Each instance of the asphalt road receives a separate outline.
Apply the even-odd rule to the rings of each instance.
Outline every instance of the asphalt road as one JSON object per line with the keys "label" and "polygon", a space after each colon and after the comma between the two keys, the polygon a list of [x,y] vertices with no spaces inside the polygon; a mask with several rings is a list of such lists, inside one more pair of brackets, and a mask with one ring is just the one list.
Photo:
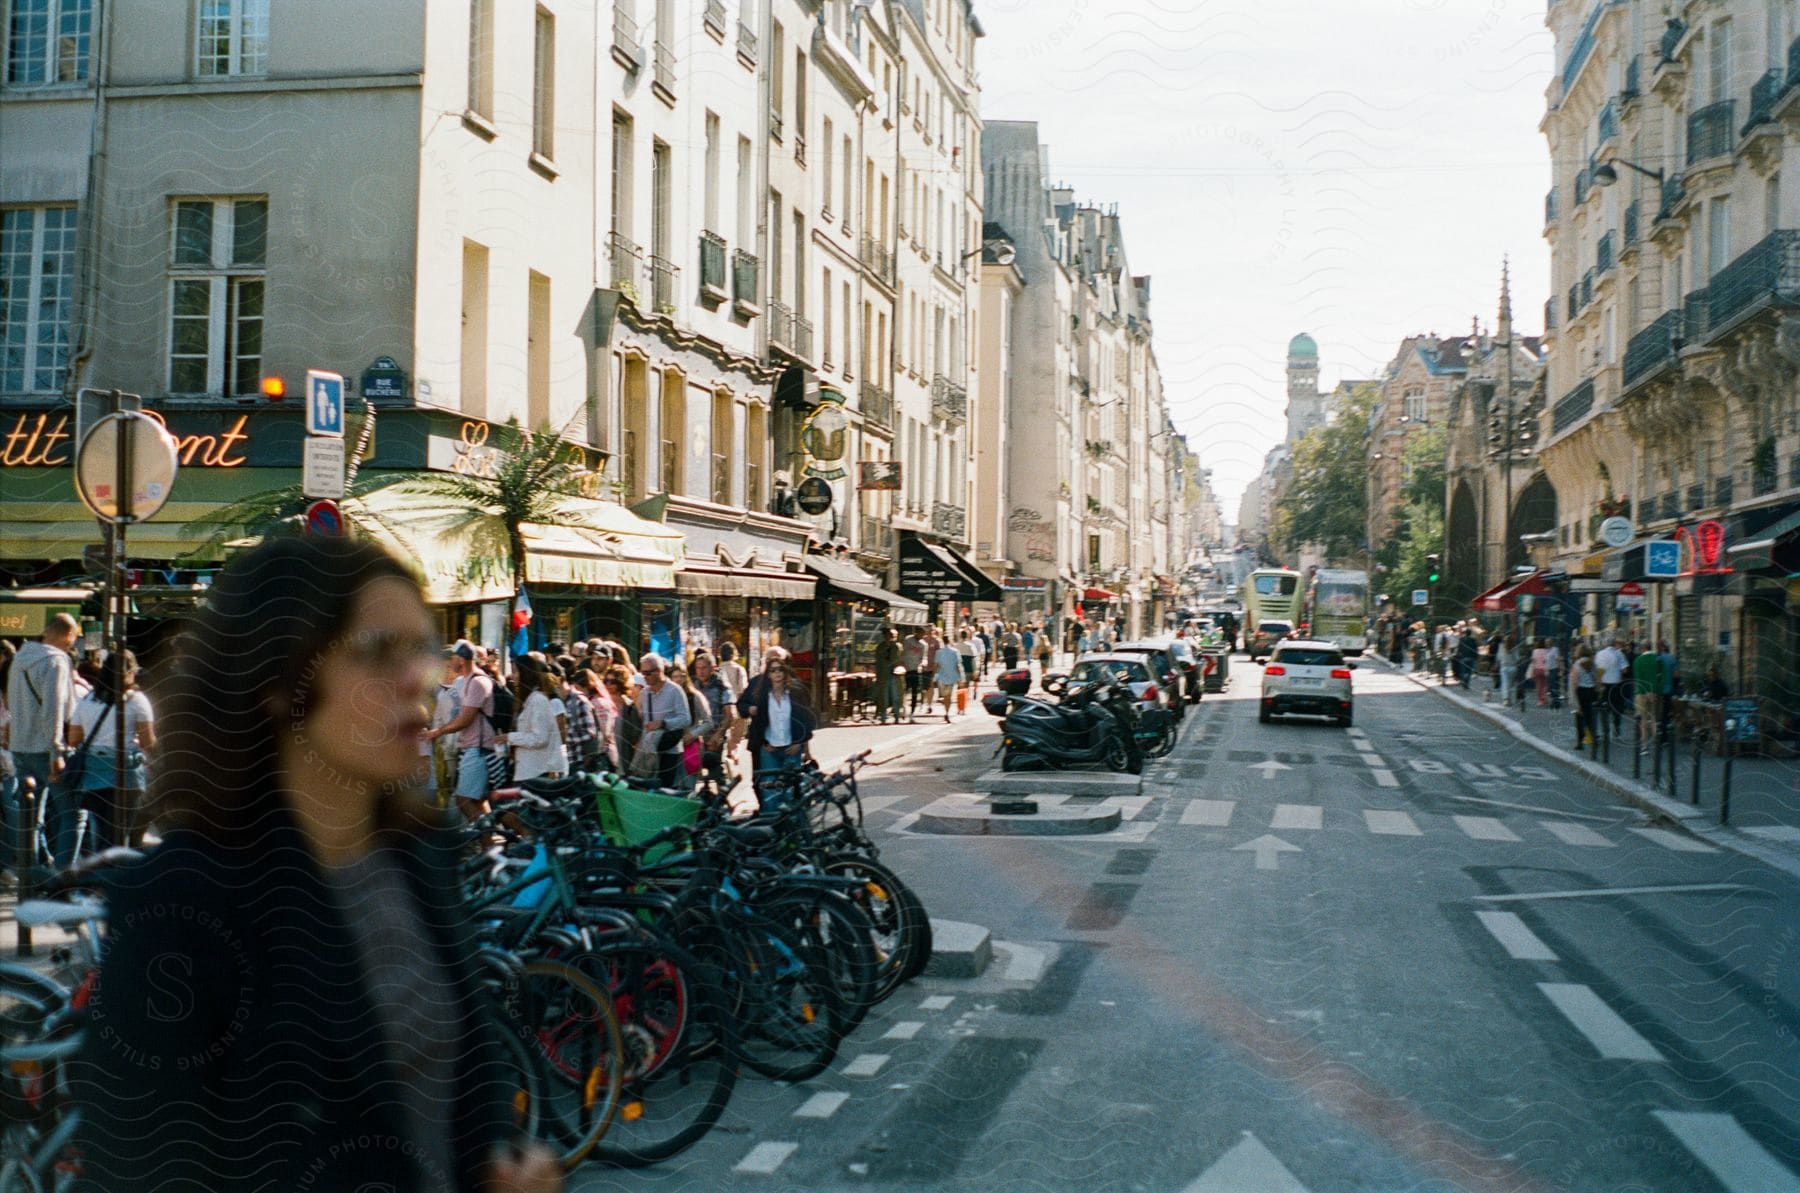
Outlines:
{"label": "asphalt road", "polygon": [[1233,691],[1193,711],[1176,752],[1146,773],[1149,801],[1115,833],[1089,838],[932,837],[911,832],[912,812],[947,791],[970,790],[994,743],[994,723],[976,716],[916,741],[866,785],[885,858],[913,882],[937,917],[983,922],[1004,945],[983,979],[916,981],[870,1015],[828,1075],[792,1088],[746,1079],[721,1127],[687,1155],[652,1173],[582,1172],[575,1188],[1092,1190],[1269,1193],[1428,1190],[1766,1191],[1800,1189],[1800,884],[1756,862],[1658,827],[1492,726],[1376,667],[1357,671],[1357,727],[1255,722],[1257,669],[1238,659]]}

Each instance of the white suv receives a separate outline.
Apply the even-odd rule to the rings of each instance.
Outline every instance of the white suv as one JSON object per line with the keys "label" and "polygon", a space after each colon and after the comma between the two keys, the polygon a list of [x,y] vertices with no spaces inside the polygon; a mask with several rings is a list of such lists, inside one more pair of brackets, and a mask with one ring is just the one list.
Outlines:
{"label": "white suv", "polygon": [[1263,670],[1259,720],[1265,724],[1277,715],[1304,713],[1335,718],[1339,726],[1350,726],[1353,720],[1351,673],[1356,664],[1345,659],[1340,648],[1333,643],[1307,640],[1284,640],[1277,644]]}

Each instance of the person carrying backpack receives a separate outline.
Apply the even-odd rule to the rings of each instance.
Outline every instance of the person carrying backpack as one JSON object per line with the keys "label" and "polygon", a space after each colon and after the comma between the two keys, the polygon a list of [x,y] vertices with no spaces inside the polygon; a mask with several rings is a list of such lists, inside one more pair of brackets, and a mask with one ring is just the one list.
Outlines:
{"label": "person carrying backpack", "polygon": [[472,819],[482,813],[493,785],[494,762],[499,760],[497,737],[512,730],[517,705],[509,688],[497,684],[478,664],[475,645],[461,639],[451,647],[461,685],[461,711],[444,725],[424,732],[429,741],[454,733],[460,750],[454,795],[465,818]]}

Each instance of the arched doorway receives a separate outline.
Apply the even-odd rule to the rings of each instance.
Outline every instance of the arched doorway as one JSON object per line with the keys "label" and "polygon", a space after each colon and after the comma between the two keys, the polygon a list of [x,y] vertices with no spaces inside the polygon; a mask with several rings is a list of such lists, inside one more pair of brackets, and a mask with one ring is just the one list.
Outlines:
{"label": "arched doorway", "polygon": [[1556,531],[1557,523],[1557,501],[1555,489],[1546,476],[1541,472],[1534,475],[1517,495],[1510,515],[1505,549],[1508,573],[1531,562],[1520,536]]}
{"label": "arched doorway", "polygon": [[1461,610],[1484,588],[1476,502],[1467,479],[1458,482],[1451,494],[1445,532],[1444,582],[1441,589],[1446,607]]}

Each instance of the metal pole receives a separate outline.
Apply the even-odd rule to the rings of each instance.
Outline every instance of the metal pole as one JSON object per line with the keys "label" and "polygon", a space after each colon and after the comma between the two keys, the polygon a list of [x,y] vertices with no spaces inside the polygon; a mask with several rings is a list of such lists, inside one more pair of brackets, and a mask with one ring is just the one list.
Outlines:
{"label": "metal pole", "polygon": [[[127,627],[124,570],[126,559],[126,526],[132,511],[132,449],[136,435],[126,433],[134,424],[132,420],[120,419],[116,459],[116,512],[118,517],[112,538],[115,567],[112,574],[114,623],[112,652],[109,660],[113,670],[115,703],[112,717],[115,736],[115,781],[112,793],[112,833],[120,839],[107,841],[108,846],[119,844],[126,834],[125,823],[128,739],[125,694],[126,672],[124,655]],[[122,394],[114,388],[110,394],[113,413],[122,411]]]}
{"label": "metal pole", "polygon": [[1722,826],[1729,824],[1732,762],[1736,744],[1728,738],[1721,746],[1724,759],[1719,822]]}
{"label": "metal pole", "polygon": [[1700,795],[1702,760],[1702,735],[1696,731],[1693,736],[1693,769],[1691,789],[1691,805],[1698,806],[1700,799]]}
{"label": "metal pole", "polygon": [[1672,722],[1665,721],[1663,728],[1663,737],[1667,744],[1668,760],[1668,793],[1671,798],[1677,797],[1677,754]]}
{"label": "metal pole", "polygon": [[[34,876],[37,861],[35,848],[38,814],[38,796],[35,778],[25,778],[19,784],[18,833],[16,844],[16,861],[18,877],[18,900],[21,904],[33,898]],[[32,930],[22,922],[16,924],[17,936],[17,956],[30,957],[33,953]]]}
{"label": "metal pole", "polygon": [[1642,740],[1642,716],[1633,716],[1633,746],[1632,751],[1634,780],[1641,778]]}

